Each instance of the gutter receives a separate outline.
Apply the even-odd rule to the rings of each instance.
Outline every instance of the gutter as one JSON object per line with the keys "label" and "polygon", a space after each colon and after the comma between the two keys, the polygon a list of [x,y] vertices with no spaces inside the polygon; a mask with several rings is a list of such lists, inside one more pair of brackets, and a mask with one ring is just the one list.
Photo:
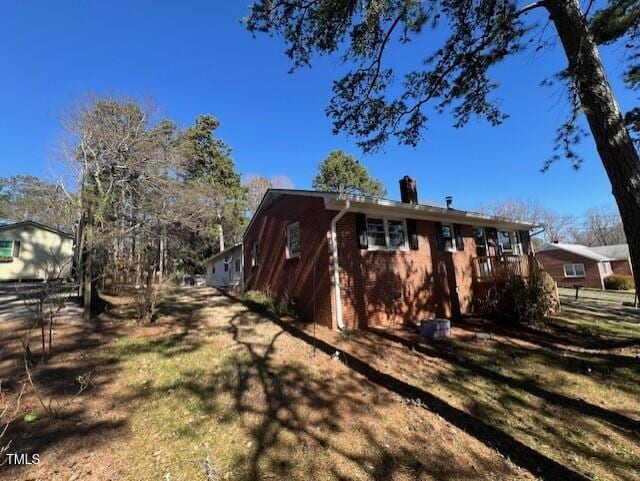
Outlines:
{"label": "gutter", "polygon": [[342,311],[339,264],[337,239],[336,228],[337,222],[346,214],[350,207],[350,200],[346,200],[346,204],[344,206],[331,220],[331,246],[333,266],[333,284],[336,309],[336,323],[339,330],[344,330],[343,311]]}

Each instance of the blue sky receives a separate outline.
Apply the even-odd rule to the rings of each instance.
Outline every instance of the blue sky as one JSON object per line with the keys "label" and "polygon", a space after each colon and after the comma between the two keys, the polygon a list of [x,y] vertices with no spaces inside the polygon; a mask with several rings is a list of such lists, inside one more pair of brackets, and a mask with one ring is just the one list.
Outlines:
{"label": "blue sky", "polygon": [[[333,149],[341,148],[360,156],[373,175],[384,182],[391,198],[398,198],[398,179],[407,173],[417,179],[421,199],[442,202],[446,194],[453,194],[458,208],[472,208],[483,203],[510,197],[535,199],[562,212],[580,214],[590,207],[612,203],[611,188],[590,137],[580,147],[586,163],[575,173],[567,162],[560,162],[544,175],[538,171],[551,152],[555,129],[565,114],[565,105],[555,89],[539,87],[539,82],[566,65],[558,46],[537,56],[526,53],[510,59],[493,70],[493,78],[502,85],[497,94],[510,118],[504,125],[495,128],[477,119],[461,130],[452,128],[450,118],[433,114],[421,145],[416,149],[389,143],[384,151],[362,157],[354,139],[331,134],[331,123],[323,113],[331,95],[331,81],[345,70],[334,58],[319,59],[312,70],[304,69],[289,75],[290,65],[280,39],[263,36],[253,38],[240,23],[250,1],[75,1],[71,0],[45,1],[0,2],[0,176],[28,173],[45,177],[52,175],[61,128],[59,120],[63,111],[89,92],[123,94],[136,98],[152,97],[165,115],[186,128],[199,114],[210,113],[220,120],[219,136],[231,145],[239,172],[290,176],[298,188],[309,188],[318,163]],[[604,51],[612,85],[624,110],[637,103],[636,96],[622,85],[619,48]],[[417,41],[409,51],[393,48],[393,65],[414,66],[423,45]]]}

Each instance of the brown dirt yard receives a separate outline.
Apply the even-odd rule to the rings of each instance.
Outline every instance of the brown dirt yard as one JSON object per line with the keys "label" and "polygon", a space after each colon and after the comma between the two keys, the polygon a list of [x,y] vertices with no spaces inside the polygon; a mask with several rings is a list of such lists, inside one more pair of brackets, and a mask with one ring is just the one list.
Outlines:
{"label": "brown dirt yard", "polygon": [[[55,355],[48,365],[33,367],[34,389],[28,383],[18,416],[0,441],[12,441],[10,451],[41,455],[38,465],[0,467],[0,480],[368,480],[637,480],[640,466],[640,318],[597,315],[571,307],[540,327],[503,328],[475,318],[455,325],[451,340],[428,343],[406,329],[373,329],[342,334],[262,312],[255,302],[244,303],[209,287],[170,290],[163,295],[158,322],[147,327],[134,324],[132,306],[113,298],[113,306],[88,326],[72,316],[62,320],[54,338]],[[22,318],[0,321],[0,376],[5,407],[14,402],[25,377],[21,356]],[[87,389],[78,394],[78,375],[90,380]],[[40,418],[27,424],[21,415],[34,410]],[[476,339],[477,331],[492,332],[491,340]]]}

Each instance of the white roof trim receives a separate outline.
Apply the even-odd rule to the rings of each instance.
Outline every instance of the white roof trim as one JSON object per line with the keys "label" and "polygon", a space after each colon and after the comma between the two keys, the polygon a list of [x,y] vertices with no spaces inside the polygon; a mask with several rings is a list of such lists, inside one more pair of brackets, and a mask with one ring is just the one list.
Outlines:
{"label": "white roof trim", "polygon": [[349,200],[351,204],[350,211],[385,215],[394,214],[398,216],[435,221],[446,221],[472,225],[479,227],[494,227],[498,229],[521,230],[528,230],[540,226],[530,222],[514,221],[509,219],[456,209],[449,209],[426,204],[408,204],[404,202],[359,195],[347,194],[339,194],[335,192],[321,192],[310,190],[286,189],[268,189],[246,228],[242,237],[246,236],[258,214],[280,196],[285,194],[309,197],[319,197],[323,199],[325,207],[332,210],[340,210]]}
{"label": "white roof trim", "polygon": [[266,193],[244,232],[243,238],[246,236],[258,214],[280,195],[296,195],[323,198],[326,209],[339,210],[349,201],[351,205],[349,211],[387,215],[393,214],[404,217],[436,221],[447,221],[467,224],[480,227],[494,227],[499,229],[520,230],[528,230],[541,226],[529,222],[519,221],[467,211],[451,209],[424,204],[411,204],[374,197],[349,194],[340,194],[333,192],[326,192],[291,189],[269,189]]}
{"label": "white roof trim", "polygon": [[412,204],[382,199],[349,195],[341,195],[334,199],[325,200],[325,206],[330,209],[339,209],[345,205],[346,201],[350,201],[350,211],[371,214],[387,215],[394,214],[404,217],[434,221],[446,221],[482,227],[494,227],[499,229],[518,230],[528,230],[539,226],[529,222],[517,221],[463,210],[451,209],[423,204]]}
{"label": "white roof trim", "polygon": [[232,251],[238,248],[242,248],[243,243],[238,243],[218,253],[211,256],[211,257],[207,258],[205,262],[207,263],[215,261],[219,258],[223,257],[228,254]]}

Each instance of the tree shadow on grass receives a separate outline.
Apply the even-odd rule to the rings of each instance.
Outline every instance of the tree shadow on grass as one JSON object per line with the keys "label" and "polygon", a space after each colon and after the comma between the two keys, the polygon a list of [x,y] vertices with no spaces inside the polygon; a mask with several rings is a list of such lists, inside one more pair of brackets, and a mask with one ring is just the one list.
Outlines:
{"label": "tree shadow on grass", "polygon": [[[462,357],[449,350],[426,344],[417,336],[405,337],[383,330],[369,327],[368,331],[374,334],[430,357],[436,357],[474,374],[485,378],[496,384],[502,384],[527,393],[548,402],[573,411],[578,415],[596,418],[616,426],[621,432],[635,442],[640,441],[640,422],[624,415],[578,399],[545,389],[531,379],[519,379],[500,373],[466,357]],[[549,364],[553,364],[559,367],[568,363],[577,368],[581,362],[566,356],[559,355],[550,352],[546,353],[550,357]],[[454,376],[457,384],[463,384],[459,377]],[[523,356],[525,352],[518,352],[518,356]]]}
{"label": "tree shadow on grass", "polygon": [[[221,425],[229,425],[229,432],[240,432],[252,441],[234,447],[232,464],[233,479],[315,479],[320,472],[334,479],[353,479],[365,473],[367,479],[391,479],[398,473],[439,479],[469,479],[477,477],[477,466],[506,479],[513,476],[513,467],[490,453],[470,453],[465,457],[473,461],[468,465],[449,461],[439,442],[435,442],[429,454],[438,458],[425,463],[424,456],[430,433],[405,429],[407,422],[396,426],[388,422],[379,423],[371,414],[374,409],[389,409],[401,414],[408,409],[395,394],[382,386],[371,383],[338,364],[332,372],[310,370],[308,366],[315,359],[282,358],[290,355],[289,346],[297,352],[302,351],[300,343],[289,336],[291,332],[274,324],[271,319],[242,308],[213,329],[215,334],[229,336],[231,340],[213,373],[203,370],[197,365],[185,366],[178,378],[168,383],[150,383],[133,390],[121,399],[122,403],[145,403],[166,398],[170,393],[182,409],[186,406],[214,418],[222,437],[226,431]],[[178,430],[180,436],[196,439],[200,436],[197,426],[181,426]],[[238,305],[234,300],[220,296],[229,306]],[[373,421],[370,426],[362,423],[364,418]]]}
{"label": "tree shadow on grass", "polygon": [[582,349],[600,350],[607,351],[607,350],[640,346],[640,338],[632,339],[606,336],[586,333],[581,330],[565,326],[553,319],[538,326],[522,324],[516,327],[505,326],[495,322],[476,317],[465,317],[458,324],[473,331],[488,331],[522,340],[546,348],[554,349],[560,346],[564,346]]}
{"label": "tree shadow on grass", "polygon": [[[544,479],[583,480],[590,479],[585,476],[572,470],[519,441],[507,433],[459,409],[452,406],[440,398],[424,390],[381,371],[359,358],[346,352],[340,353],[347,366],[353,371],[361,375],[370,382],[405,398],[417,401],[424,408],[437,414],[453,425],[471,435],[486,445],[498,451],[517,465]],[[275,324],[292,336],[312,346],[329,356],[336,352],[338,348],[297,328],[291,323],[269,314],[264,314]],[[248,307],[253,307],[249,302]]]}
{"label": "tree shadow on grass", "polygon": [[[105,442],[126,434],[128,419],[120,413],[105,417],[111,408],[118,406],[105,390],[121,372],[121,363],[128,358],[151,352],[171,357],[197,350],[207,340],[202,337],[202,320],[198,312],[211,294],[212,290],[190,293],[186,296],[179,291],[173,291],[158,302],[164,326],[141,326],[132,321],[135,310],[130,304],[114,305],[87,324],[78,318],[61,319],[54,334],[53,355],[48,364],[33,366],[31,371],[36,390],[53,413],[48,414],[33,395],[23,400],[23,408],[37,411],[39,418],[35,423],[26,423],[19,419],[11,425],[3,440],[12,440],[11,453],[40,454],[41,460],[56,464],[48,454],[61,449],[72,451],[99,449]],[[0,377],[3,389],[10,388],[12,393],[17,393],[23,383],[28,383],[24,368],[21,340],[28,326],[26,322],[17,321],[0,329]],[[135,328],[144,333],[148,327],[150,333],[140,341],[136,338],[114,348],[101,349]],[[9,478],[29,467],[11,467],[5,464],[0,470],[0,478],[6,473]],[[86,390],[79,394],[78,376],[86,376],[88,383]],[[171,335],[158,335],[158,329],[170,327]],[[34,390],[27,384],[27,393]]]}

